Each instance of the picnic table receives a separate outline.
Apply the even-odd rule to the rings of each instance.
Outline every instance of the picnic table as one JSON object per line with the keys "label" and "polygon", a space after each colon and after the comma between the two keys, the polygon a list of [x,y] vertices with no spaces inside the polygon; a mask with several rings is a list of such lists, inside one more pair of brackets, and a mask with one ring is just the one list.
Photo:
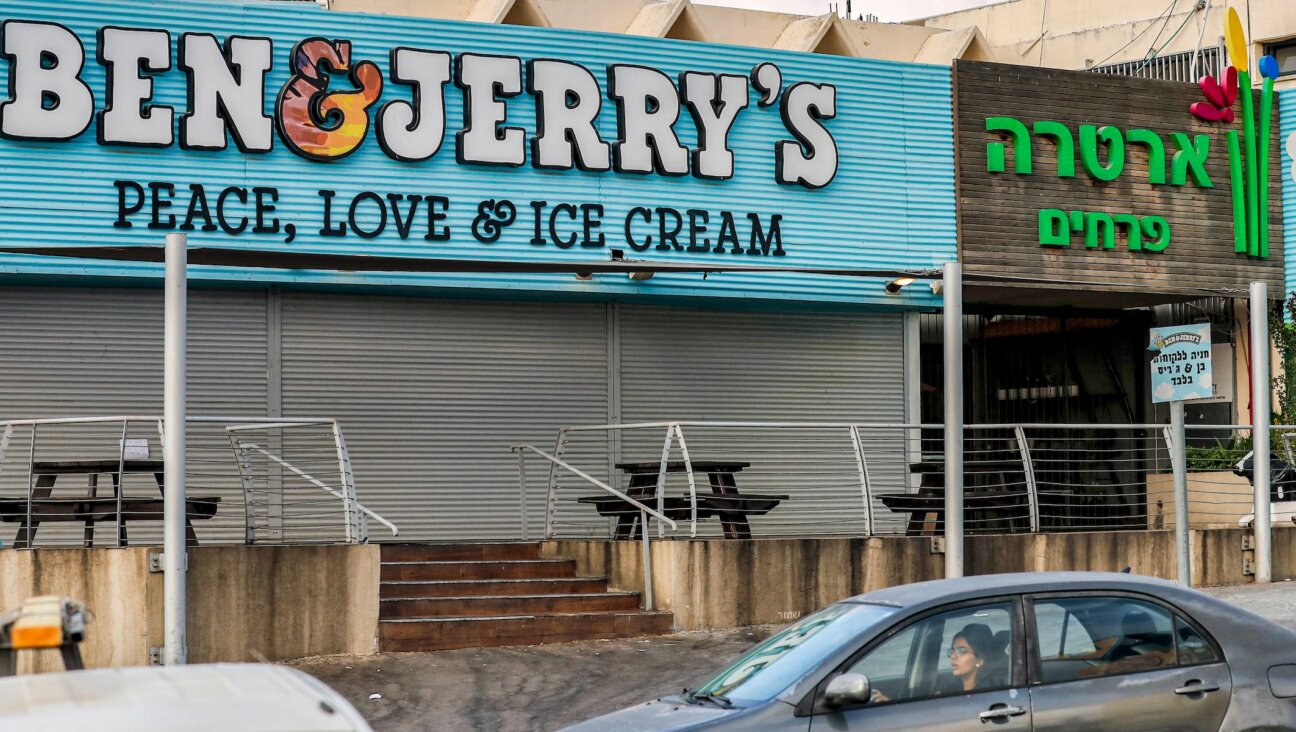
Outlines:
{"label": "picnic table", "polygon": [[[164,511],[164,497],[136,497],[120,496],[123,474],[153,474],[160,494],[164,494],[163,460],[129,460],[109,459],[35,462],[31,468],[36,481],[32,489],[30,517],[27,497],[0,499],[0,521],[21,524],[14,543],[15,548],[30,548],[41,522],[84,521],[83,547],[93,547],[94,523],[104,521],[121,522],[120,543],[127,545],[126,521],[162,520]],[[185,523],[187,546],[198,546],[198,541],[191,521],[211,518],[216,514],[220,497],[193,497],[186,500]],[[52,497],[59,476],[84,475],[87,479],[84,496]],[[113,489],[111,496],[98,496],[99,475],[110,475]]]}
{"label": "picnic table", "polygon": [[[1030,518],[1025,485],[1025,468],[1020,460],[968,461],[964,466],[964,505],[968,524],[974,524],[968,533],[991,531],[1028,531]],[[905,532],[907,536],[937,535],[943,532],[945,504],[945,469],[943,461],[923,461],[909,464],[910,473],[922,475],[918,493],[888,494],[877,496],[889,510],[909,514]],[[991,484],[978,486],[978,481]]]}
{"label": "picnic table", "polygon": [[[720,518],[724,538],[751,538],[747,516],[766,514],[787,499],[788,495],[752,494],[739,493],[734,475],[751,465],[747,462],[698,460],[690,462],[693,473],[707,474],[711,494],[697,494],[697,517],[701,519],[715,516]],[[640,538],[640,509],[613,494],[578,497],[578,502],[594,506],[600,515],[617,518],[613,539]],[[628,462],[616,464],[616,468],[631,476],[625,496],[657,510],[656,492],[661,462]],[[660,511],[674,521],[691,520],[692,506],[689,496],[664,496]],[[666,464],[666,473],[684,473],[688,469],[684,461],[671,461]]]}

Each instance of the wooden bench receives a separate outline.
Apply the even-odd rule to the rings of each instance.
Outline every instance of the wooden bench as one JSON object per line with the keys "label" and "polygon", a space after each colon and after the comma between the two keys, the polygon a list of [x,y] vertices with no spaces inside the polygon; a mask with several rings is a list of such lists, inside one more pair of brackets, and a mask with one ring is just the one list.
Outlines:
{"label": "wooden bench", "polygon": [[[973,524],[966,533],[1029,531],[1029,500],[1026,495],[1025,472],[1020,460],[967,462],[964,467],[964,490],[965,523]],[[922,475],[918,493],[886,494],[877,496],[889,510],[909,515],[905,533],[909,536],[937,535],[943,532],[945,504],[944,463],[940,461],[923,461],[909,464],[910,473]],[[988,480],[998,485],[978,487],[976,482]],[[1006,490],[1005,485],[1021,483],[1019,490]]]}
{"label": "wooden bench", "polygon": [[[164,494],[163,462],[154,460],[110,460],[97,460],[36,462],[32,464],[32,473],[36,479],[31,496],[29,517],[26,497],[0,499],[0,521],[21,524],[14,543],[15,548],[31,548],[41,522],[84,522],[83,546],[92,548],[95,522],[121,522],[120,545],[127,545],[126,521],[163,520],[165,502],[162,497],[118,496],[121,490],[121,474],[152,474],[160,494]],[[191,521],[212,518],[217,513],[220,497],[193,497],[186,500],[185,523],[187,546],[198,546],[198,541]],[[51,495],[59,477],[67,475],[87,475],[86,495],[80,497],[55,497]],[[98,493],[98,476],[106,474],[112,478],[113,495],[100,497]]]}
{"label": "wooden bench", "polygon": [[[716,517],[720,519],[725,538],[751,538],[747,516],[766,514],[787,499],[788,495],[745,494],[738,492],[734,475],[751,464],[743,462],[707,461],[691,461],[693,472],[707,474],[712,493],[697,495],[697,519]],[[617,518],[613,539],[640,538],[640,509],[612,494],[578,497],[577,502],[594,506],[600,515]],[[626,496],[656,510],[658,506],[656,496],[657,481],[661,466],[661,462],[617,463],[617,468],[631,476]],[[687,521],[692,519],[692,505],[689,496],[664,496],[660,512],[673,521]],[[687,467],[683,461],[667,462],[667,473],[684,473]]]}

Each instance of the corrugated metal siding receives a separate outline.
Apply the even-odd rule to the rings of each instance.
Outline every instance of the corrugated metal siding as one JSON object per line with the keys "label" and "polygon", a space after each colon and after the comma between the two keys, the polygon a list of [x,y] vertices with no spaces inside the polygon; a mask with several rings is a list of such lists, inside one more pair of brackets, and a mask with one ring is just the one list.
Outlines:
{"label": "corrugated metal siding", "polygon": [[[836,181],[817,191],[774,183],[774,142],[792,138],[779,119],[778,106],[757,108],[755,89],[729,140],[737,158],[737,177],[728,181],[642,176],[456,165],[453,147],[463,105],[452,84],[447,90],[447,136],[438,156],[420,164],[401,164],[387,158],[371,136],[352,157],[327,165],[304,161],[279,143],[270,155],[244,156],[232,145],[223,152],[106,148],[96,145],[94,129],[70,143],[0,142],[0,199],[0,243],[158,243],[160,234],[141,225],[129,230],[115,229],[115,179],[168,180],[184,192],[186,184],[277,186],[282,195],[276,216],[299,227],[293,250],[518,260],[605,258],[608,251],[531,247],[525,216],[529,199],[604,203],[610,248],[621,236],[621,221],[635,205],[734,211],[782,214],[786,257],[740,259],[789,266],[880,268],[931,267],[956,258],[950,73],[949,68],[610,34],[321,11],[304,3],[163,2],[3,0],[0,17],[62,22],[81,36],[89,61],[83,76],[103,104],[105,70],[94,62],[96,29],[102,25],[168,28],[175,43],[183,31],[269,36],[274,40],[275,66],[267,80],[267,106],[288,77],[286,58],[294,42],[312,35],[353,40],[356,57],[376,61],[387,75],[388,52],[395,46],[566,59],[584,64],[604,87],[609,63],[646,64],[674,77],[685,69],[746,75],[760,62],[777,62],[787,85],[802,81],[834,84],[838,91],[837,117],[828,123],[842,156]],[[661,275],[640,284],[613,275],[582,283],[564,275],[444,275],[255,271],[208,268],[192,272],[195,278],[369,285],[396,284],[457,290],[517,290],[642,295],[674,299],[701,297],[770,298],[895,307],[932,306],[939,301],[927,288],[910,288],[900,296],[884,296],[878,281],[803,275]],[[451,242],[430,244],[417,235],[404,242],[391,233],[370,241],[320,238],[320,188],[336,188],[342,201],[362,190],[450,195]],[[0,272],[160,276],[158,266],[0,257]],[[468,235],[478,200],[505,197],[520,203],[523,215],[496,245],[479,245]],[[155,76],[156,102],[176,106],[178,118],[186,106],[184,74],[175,70]],[[238,237],[194,236],[194,243],[263,248],[284,247],[282,236],[248,234]],[[524,93],[509,101],[509,124],[535,129],[535,101]],[[605,139],[616,138],[613,105],[605,98],[599,126]],[[685,113],[676,128],[684,145],[695,142],[694,125]],[[409,87],[387,83],[384,99],[404,98]],[[672,262],[699,258],[699,254],[670,253]],[[0,64],[0,88],[7,78],[8,64]],[[183,214],[187,198],[180,196],[175,212]],[[706,254],[703,262],[733,256]]]}
{"label": "corrugated metal siding", "polygon": [[[348,441],[360,501],[401,526],[401,540],[517,538],[520,524],[517,465],[509,445],[529,442],[549,451],[559,426],[606,422],[608,414],[607,307],[600,304],[529,304],[286,293],[283,297],[283,413],[337,417]],[[535,537],[543,523],[544,471],[537,461],[532,465],[530,527]],[[383,540],[387,532],[371,523],[372,539]]]}
{"label": "corrugated metal siding", "polygon": [[[620,312],[622,420],[628,423],[657,420],[875,422],[904,422],[903,331],[900,315],[747,314],[627,307]],[[801,535],[833,532],[863,534],[863,510],[858,471],[847,430],[773,430],[684,428],[691,459],[750,461],[751,466],[735,477],[741,491],[790,495],[787,502],[768,515],[751,518],[754,535]],[[864,435],[874,491],[903,490],[903,436],[898,430]],[[665,433],[654,430],[626,435],[621,457],[627,461],[658,460]],[[889,512],[878,503],[874,513],[881,522],[889,521]],[[672,491],[685,490],[684,480],[671,476]],[[719,522],[707,521],[704,533],[717,534]],[[703,477],[699,491],[710,491]]]}
{"label": "corrugated metal siding", "polygon": [[[162,414],[163,355],[163,292],[159,289],[23,288],[0,288],[0,413],[0,419]],[[265,292],[191,291],[189,297],[188,399],[191,415],[265,416],[267,396],[266,311]],[[200,540],[242,538],[243,509],[236,466],[223,433],[209,426],[190,426],[189,494],[222,496],[223,503],[215,519],[197,524]],[[121,424],[98,427],[43,427],[38,430],[36,459],[117,459]],[[26,495],[29,433],[20,430],[0,469],[0,495]],[[80,541],[81,524],[43,526],[37,538],[41,545],[63,540]],[[160,458],[161,446],[155,424],[131,423],[129,437],[148,439],[153,458]],[[150,476],[127,476],[127,493],[148,496],[157,490]],[[131,541],[160,539],[160,525],[129,526]],[[11,542],[16,525],[0,523],[0,536]],[[64,496],[67,482],[85,480],[68,476],[55,485]],[[109,527],[100,525],[97,536],[100,542],[110,536]],[[99,495],[111,495],[111,486],[104,476]]]}
{"label": "corrugated metal siding", "polygon": [[[1286,90],[1277,94],[1280,119],[1279,124],[1282,171],[1281,169],[1283,205],[1283,217],[1282,221],[1285,237],[1296,237],[1296,163],[1293,159],[1292,152],[1296,147],[1296,90]],[[1290,292],[1296,288],[1296,256],[1288,256],[1284,259],[1286,290]]]}
{"label": "corrugated metal siding", "polygon": [[[520,533],[520,498],[511,444],[528,442],[549,450],[559,427],[645,419],[899,421],[903,411],[900,316],[735,313],[598,304],[546,304],[288,293],[282,295],[282,415],[336,417],[349,443],[361,501],[400,524],[404,540],[516,538]],[[0,289],[0,419],[161,412],[162,292],[155,290],[56,288]],[[694,459],[727,458],[754,462],[741,477],[742,490],[793,493],[795,498],[768,519],[753,520],[759,535],[859,530],[858,478],[847,438],[842,432],[717,433],[689,430]],[[190,403],[193,414],[265,416],[269,401],[267,304],[265,292],[198,291],[190,296]],[[190,428],[189,493],[223,497],[217,519],[197,524],[201,540],[242,541],[243,511],[235,464],[219,425]],[[92,428],[42,428],[37,459],[115,459],[120,424]],[[615,446],[601,433],[574,437],[564,457],[599,477],[610,477]],[[0,494],[25,494],[27,443],[20,432],[0,470]],[[529,527],[533,538],[541,532],[548,465],[533,457],[528,476]],[[305,525],[291,515],[284,529],[297,539],[340,539],[340,514]],[[662,438],[657,430],[628,436],[620,453],[625,460],[657,460]],[[899,467],[880,454],[870,464],[875,489],[900,486]],[[39,544],[80,542],[80,524],[43,526]],[[134,424],[129,437],[148,439],[155,457],[161,453],[155,425]],[[603,536],[606,526],[584,505],[568,515]],[[158,526],[130,525],[132,543],[161,540]],[[156,489],[147,475],[128,477],[128,495],[148,495]],[[565,499],[595,490],[569,478]],[[303,448],[285,434],[285,453],[290,459]],[[12,542],[15,525],[0,523],[3,541]],[[896,442],[899,434],[871,442],[875,450]],[[110,541],[110,527],[102,525],[97,541]],[[382,528],[371,526],[375,541],[387,538]]]}

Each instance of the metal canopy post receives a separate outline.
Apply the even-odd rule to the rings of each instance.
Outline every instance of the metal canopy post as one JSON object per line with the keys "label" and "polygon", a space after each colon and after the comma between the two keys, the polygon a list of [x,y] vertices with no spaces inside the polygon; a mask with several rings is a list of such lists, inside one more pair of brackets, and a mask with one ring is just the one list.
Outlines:
{"label": "metal canopy post", "polygon": [[186,497],[185,474],[186,359],[187,242],[185,234],[168,234],[166,238],[165,276],[164,383],[164,657],[165,665],[178,665],[187,663],[186,620],[186,582],[187,560],[185,539]]}
{"label": "metal canopy post", "polygon": [[1189,543],[1189,514],[1187,487],[1185,409],[1183,401],[1176,400],[1170,403],[1171,414],[1170,445],[1173,481],[1175,520],[1175,540],[1177,563],[1177,575],[1179,583],[1187,587],[1191,587],[1191,557]]}
{"label": "metal canopy post", "polygon": [[1250,286],[1250,331],[1252,371],[1251,380],[1251,410],[1252,414],[1254,510],[1253,529],[1254,533],[1255,583],[1270,583],[1272,578],[1271,568],[1270,445],[1270,427],[1271,415],[1267,283],[1254,281]]}
{"label": "metal canopy post", "polygon": [[963,449],[963,356],[961,263],[949,262],[943,266],[944,342],[944,451],[945,517],[944,533],[945,545],[945,578],[963,577],[964,568],[963,538],[964,534],[963,501],[964,460]]}

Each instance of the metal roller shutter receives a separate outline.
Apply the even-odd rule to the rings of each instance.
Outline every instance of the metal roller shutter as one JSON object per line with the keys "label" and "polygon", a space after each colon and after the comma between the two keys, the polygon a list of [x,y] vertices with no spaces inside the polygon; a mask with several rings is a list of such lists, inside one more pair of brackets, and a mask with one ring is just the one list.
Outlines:
{"label": "metal roller shutter", "polygon": [[[0,292],[0,420],[36,418],[161,414],[163,398],[163,294],[161,289],[10,287]],[[267,393],[266,298],[264,291],[190,290],[189,299],[188,405],[191,415],[266,416]],[[224,539],[241,541],[243,517],[237,469],[220,429],[190,427],[189,494],[221,495],[223,502],[215,519],[196,524],[200,540]],[[98,427],[48,427],[39,429],[36,460],[60,459],[117,458],[121,424]],[[25,495],[29,435],[18,431],[0,468],[0,495]],[[81,524],[52,524],[42,528],[36,539],[39,545],[81,540]],[[129,437],[148,439],[151,457],[161,457],[161,446],[155,425],[132,423]],[[160,524],[129,527],[131,543],[160,540]],[[156,491],[148,476],[127,476],[127,493]],[[102,524],[97,527],[96,542],[108,541],[111,528]],[[0,524],[3,540],[12,541],[15,524]]]}
{"label": "metal roller shutter", "polygon": [[[517,538],[520,534],[520,501],[516,460],[507,448],[514,443],[530,443],[549,450],[559,426],[605,422],[609,418],[607,306],[600,304],[527,303],[284,293],[282,311],[282,406],[284,413],[337,417],[347,438],[360,500],[401,527],[400,541]],[[533,539],[541,531],[544,472],[535,460],[530,477],[530,529]],[[389,535],[371,522],[371,539],[378,541]]]}
{"label": "metal roller shutter", "polygon": [[[664,421],[885,422],[904,422],[903,316],[895,313],[807,314],[759,312],[727,312],[622,306],[619,314],[621,421],[626,423]],[[858,470],[848,430],[774,430],[685,428],[691,459],[725,459],[752,463],[736,477],[741,491],[789,495],[789,500],[765,516],[751,518],[753,536],[837,533],[862,534],[864,510]],[[899,430],[862,434],[873,490],[899,491],[904,485],[903,438]],[[659,460],[664,436],[662,429],[627,434],[620,452],[626,461]],[[891,521],[888,511],[875,501],[874,516],[882,526]],[[718,521],[699,523],[699,535],[719,533]],[[682,476],[671,476],[671,491],[686,491]],[[703,478],[697,490],[710,491]]]}

